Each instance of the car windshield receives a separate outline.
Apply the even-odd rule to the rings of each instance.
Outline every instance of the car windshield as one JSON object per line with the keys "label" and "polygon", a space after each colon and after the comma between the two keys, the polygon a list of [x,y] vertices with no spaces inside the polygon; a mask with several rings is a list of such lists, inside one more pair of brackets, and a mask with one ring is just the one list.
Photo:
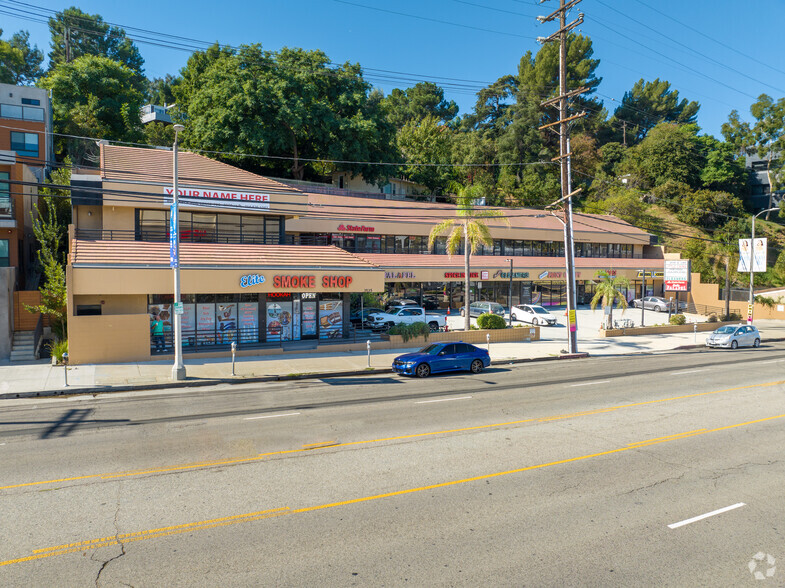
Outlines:
{"label": "car windshield", "polygon": [[542,314],[548,314],[548,311],[542,307],[534,306],[536,307],[532,307],[535,313]]}
{"label": "car windshield", "polygon": [[442,345],[438,344],[432,344],[420,350],[419,353],[427,354],[432,355],[436,355],[442,347]]}
{"label": "car windshield", "polygon": [[500,304],[492,304],[490,307],[491,310],[495,312],[497,312],[504,309],[503,308]]}
{"label": "car windshield", "polygon": [[736,327],[732,326],[725,326],[718,328],[715,332],[715,333],[720,334],[730,334],[734,332],[735,332]]}

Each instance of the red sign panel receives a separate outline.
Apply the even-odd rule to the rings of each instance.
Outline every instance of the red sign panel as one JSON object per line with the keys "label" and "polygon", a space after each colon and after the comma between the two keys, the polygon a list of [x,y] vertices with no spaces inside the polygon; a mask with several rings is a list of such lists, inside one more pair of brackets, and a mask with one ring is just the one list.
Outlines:
{"label": "red sign panel", "polygon": [[690,290],[689,285],[689,281],[665,280],[664,283],[665,287],[665,291],[680,292],[686,292]]}

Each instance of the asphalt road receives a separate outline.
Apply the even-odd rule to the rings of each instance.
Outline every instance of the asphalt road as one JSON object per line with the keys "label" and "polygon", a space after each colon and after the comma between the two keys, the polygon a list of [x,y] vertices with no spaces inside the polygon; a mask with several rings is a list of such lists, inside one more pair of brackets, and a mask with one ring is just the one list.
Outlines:
{"label": "asphalt road", "polygon": [[471,586],[783,585],[785,574],[785,345],[777,342],[757,350],[684,352],[494,367],[479,375],[440,375],[421,381],[387,375],[62,399],[4,402],[0,424],[0,537],[0,586],[218,586],[279,585],[377,586],[420,585]]}

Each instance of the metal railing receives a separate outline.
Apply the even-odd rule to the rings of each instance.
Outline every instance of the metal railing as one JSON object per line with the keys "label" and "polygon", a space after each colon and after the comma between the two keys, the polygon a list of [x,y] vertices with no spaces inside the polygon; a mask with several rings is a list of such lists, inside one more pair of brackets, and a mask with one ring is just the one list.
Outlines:
{"label": "metal railing", "polygon": [[[218,233],[214,231],[190,230],[180,230],[180,242],[218,243],[225,244],[260,244],[275,245],[280,243],[280,238],[278,234],[251,233]],[[75,233],[76,239],[89,240],[111,240],[157,242],[169,242],[169,230],[144,229],[136,230],[92,229],[84,229],[76,228]]]}
{"label": "metal railing", "polygon": [[44,315],[39,313],[39,315],[36,326],[34,330],[33,341],[33,346],[35,359],[40,359],[40,346],[43,336],[43,325]]}
{"label": "metal railing", "polygon": [[14,205],[13,200],[9,197],[4,196],[0,196],[0,217],[5,218],[14,218]]}

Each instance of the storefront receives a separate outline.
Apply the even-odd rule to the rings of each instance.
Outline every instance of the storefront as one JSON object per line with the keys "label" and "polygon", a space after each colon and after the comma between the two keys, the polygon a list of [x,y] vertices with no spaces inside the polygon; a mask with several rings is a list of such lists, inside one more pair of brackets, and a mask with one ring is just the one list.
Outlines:
{"label": "storefront", "polygon": [[[462,266],[462,258],[445,256],[410,256],[408,267],[392,266],[398,262],[397,256],[362,256],[385,270],[385,293],[391,298],[404,298],[416,300],[430,309],[450,309],[454,311],[464,306],[465,273]],[[525,265],[533,260],[525,258],[513,258],[513,272],[510,280],[509,262],[505,269],[498,266],[507,260],[498,260],[496,264],[490,264],[488,258],[472,258],[473,268],[470,272],[470,301],[494,301],[506,306],[510,297],[513,304],[539,304],[545,306],[565,306],[567,301],[566,272],[562,269],[540,268]],[[663,259],[607,260],[603,263],[584,259],[576,261],[576,295],[578,304],[589,304],[594,294],[598,271],[607,271],[612,275],[626,278],[630,285],[620,288],[628,302],[642,295],[643,271],[646,271],[646,295],[661,295],[663,291]],[[551,260],[554,268],[563,260]],[[520,263],[523,269],[516,269],[516,263]],[[432,267],[443,263],[443,267]]]}

